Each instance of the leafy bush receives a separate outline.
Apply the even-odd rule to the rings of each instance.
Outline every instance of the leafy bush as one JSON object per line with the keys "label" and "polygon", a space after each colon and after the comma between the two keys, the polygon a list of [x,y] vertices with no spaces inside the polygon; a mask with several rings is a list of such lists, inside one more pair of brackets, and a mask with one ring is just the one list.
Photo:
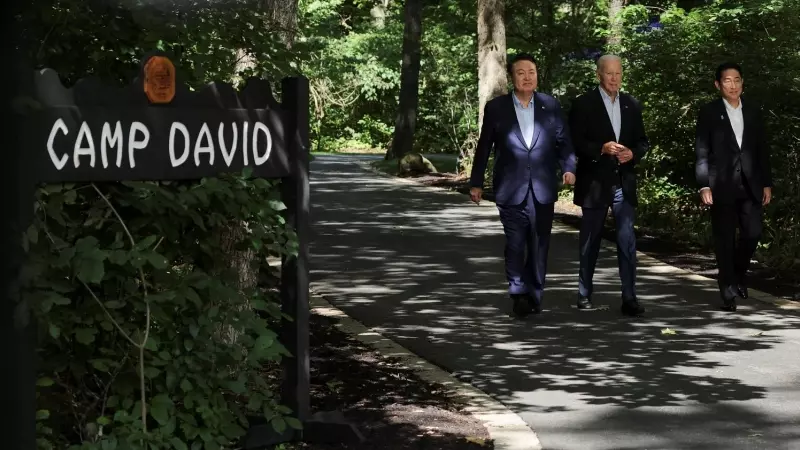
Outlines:
{"label": "leafy bush", "polygon": [[771,144],[775,201],[766,210],[765,235],[758,253],[759,258],[774,267],[790,268],[800,264],[800,225],[794,212],[800,208],[800,162],[796,149],[800,136],[800,92],[797,88],[800,60],[796,45],[800,37],[800,3],[781,0],[749,0],[745,1],[720,1],[688,11],[674,7],[667,8],[659,17],[663,28],[643,33],[637,26],[648,21],[649,13],[643,5],[627,7],[625,14],[629,29],[622,43],[622,54],[626,60],[626,86],[646,107],[645,118],[649,136],[654,146],[643,166],[645,176],[640,185],[643,192],[642,222],[705,242],[708,234],[697,234],[697,222],[707,223],[699,207],[693,173],[694,163],[694,130],[697,112],[701,104],[714,98],[713,74],[717,65],[726,60],[734,60],[743,65],[746,95],[762,105],[767,119]]}
{"label": "leafy bush", "polygon": [[[274,396],[278,363],[287,353],[274,332],[279,316],[274,280],[264,260],[295,252],[295,236],[284,220],[276,182],[250,179],[245,173],[193,182],[74,184],[44,186],[36,192],[35,219],[26,236],[30,263],[25,270],[25,297],[39,321],[39,357],[38,422],[41,448],[110,449],[199,449],[228,448],[242,436],[249,416],[264,416],[277,429],[299,425]],[[181,79],[194,89],[213,80],[236,81],[251,74],[277,79],[293,72],[299,60],[270,26],[270,13],[256,0],[234,0],[191,7],[178,0],[153,3],[129,0],[101,4],[76,0],[41,0],[27,4],[28,11],[21,15],[31,61],[57,70],[68,86],[86,75],[96,75],[111,83],[129,83],[136,74],[140,57],[155,48],[171,52]]]}
{"label": "leafy bush", "polygon": [[[241,289],[241,267],[226,257],[252,251],[258,256],[251,260],[260,265],[267,255],[290,254],[296,250],[293,234],[279,213],[283,208],[272,182],[240,176],[205,180],[199,183],[130,183],[99,185],[49,185],[37,194],[36,219],[27,234],[30,260],[25,279],[29,298],[43,325],[39,348],[42,363],[39,394],[43,432],[56,431],[41,448],[65,448],[69,444],[83,443],[74,448],[144,448],[140,440],[155,448],[219,448],[241,437],[247,425],[246,417],[260,415],[297,426],[296,420],[281,418],[291,412],[279,406],[264,375],[265,366],[288,354],[272,329],[280,314],[275,292],[259,286]],[[247,228],[230,236],[227,230],[238,228],[244,222]]]}

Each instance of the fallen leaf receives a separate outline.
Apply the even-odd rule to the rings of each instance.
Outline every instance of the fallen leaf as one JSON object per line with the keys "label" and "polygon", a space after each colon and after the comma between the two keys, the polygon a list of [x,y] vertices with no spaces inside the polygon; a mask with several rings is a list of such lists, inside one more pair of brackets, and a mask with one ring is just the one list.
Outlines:
{"label": "fallen leaf", "polygon": [[671,329],[672,328],[666,328],[661,330],[661,334],[664,335],[675,335],[676,333],[676,331]]}

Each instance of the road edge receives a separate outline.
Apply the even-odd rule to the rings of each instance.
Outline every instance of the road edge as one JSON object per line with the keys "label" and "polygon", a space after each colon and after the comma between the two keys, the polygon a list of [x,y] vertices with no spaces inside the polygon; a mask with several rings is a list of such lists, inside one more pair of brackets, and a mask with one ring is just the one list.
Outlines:
{"label": "road edge", "polygon": [[312,292],[309,303],[312,313],[334,318],[339,322],[341,330],[387,357],[395,358],[425,381],[441,386],[452,396],[467,405],[464,410],[483,424],[493,442],[494,450],[543,450],[536,433],[523,421],[521,417],[487,394],[468,383],[459,380],[446,371],[438,367],[392,340],[368,328],[333,305],[322,296]]}
{"label": "road edge", "polygon": [[[714,279],[700,275],[690,271],[673,266],[655,257],[637,250],[637,257],[641,260],[667,268],[665,272],[685,280],[700,282],[712,282],[717,283]],[[779,309],[788,310],[800,310],[800,302],[798,302],[774,296],[765,292],[754,289],[748,289],[749,293],[749,298],[765,303],[773,305]],[[390,178],[422,189],[440,192],[459,196],[463,198],[464,194],[446,189],[422,185],[416,182],[412,179],[404,178],[385,173],[375,168],[368,162],[358,160],[357,164],[362,168],[370,172],[386,178]],[[558,228],[562,231],[571,232],[578,232],[574,228],[559,221],[558,224],[554,223],[554,229]],[[611,250],[616,251],[616,244],[611,241],[603,239],[603,247]],[[485,199],[484,202],[494,205],[494,202]]]}

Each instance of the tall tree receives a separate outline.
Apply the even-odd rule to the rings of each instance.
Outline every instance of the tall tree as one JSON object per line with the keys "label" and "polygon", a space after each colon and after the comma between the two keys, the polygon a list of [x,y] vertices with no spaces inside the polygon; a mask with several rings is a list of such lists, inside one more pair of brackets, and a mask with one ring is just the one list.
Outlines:
{"label": "tall tree", "polygon": [[626,4],[625,0],[609,0],[608,7],[609,33],[607,37],[607,45],[610,49],[620,45],[623,31],[622,27],[621,13]]}
{"label": "tall tree", "polygon": [[404,22],[403,57],[401,71],[401,80],[398,111],[392,143],[386,154],[386,159],[400,158],[412,151],[413,147],[419,98],[419,78],[421,55],[422,18],[422,0],[406,0],[404,8]]}
{"label": "tall tree", "polygon": [[[246,291],[255,287],[258,283],[260,270],[265,262],[256,260],[257,252],[251,248],[242,249],[238,248],[238,243],[245,239],[249,233],[249,227],[247,223],[241,222],[232,222],[219,231],[219,241],[223,251],[218,262],[217,270],[231,270],[238,273],[238,286],[240,290]],[[263,25],[274,30],[287,49],[291,48],[296,35],[298,6],[298,0],[258,0],[258,7],[267,13],[267,22]],[[252,69],[256,64],[255,58],[245,49],[237,49],[236,70],[238,75]],[[229,326],[222,329],[223,337],[227,342],[234,342],[238,337],[240,331]],[[238,77],[240,82],[244,80]]]}
{"label": "tall tree", "polygon": [[484,107],[489,100],[506,93],[508,80],[506,74],[506,34],[504,17],[505,9],[505,0],[478,0],[477,26],[478,30],[478,84],[479,106],[479,127],[482,122]]}

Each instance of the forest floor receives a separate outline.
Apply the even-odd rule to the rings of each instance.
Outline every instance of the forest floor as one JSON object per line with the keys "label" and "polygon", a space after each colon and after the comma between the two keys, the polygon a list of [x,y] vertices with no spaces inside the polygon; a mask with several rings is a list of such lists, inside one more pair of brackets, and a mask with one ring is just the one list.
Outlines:
{"label": "forest floor", "polygon": [[312,313],[310,323],[311,411],[340,411],[366,438],[365,442],[348,444],[314,444],[306,443],[286,445],[285,449],[326,450],[489,450],[495,448],[482,422],[463,410],[465,406],[451,396],[441,387],[421,379],[414,371],[392,358],[386,357],[338,328],[338,319]]}

